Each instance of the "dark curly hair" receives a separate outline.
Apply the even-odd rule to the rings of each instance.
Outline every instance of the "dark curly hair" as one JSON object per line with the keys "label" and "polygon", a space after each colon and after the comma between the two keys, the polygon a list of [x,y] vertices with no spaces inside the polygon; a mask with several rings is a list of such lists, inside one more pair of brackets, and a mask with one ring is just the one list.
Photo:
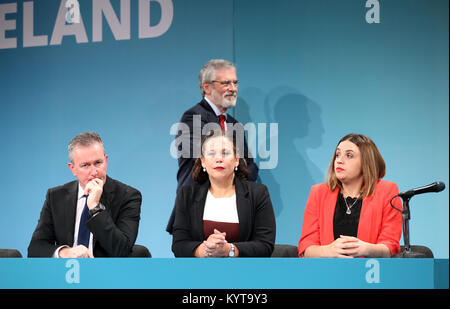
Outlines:
{"label": "dark curly hair", "polygon": [[[236,145],[236,134],[228,134],[224,132],[216,130],[211,130],[202,138],[200,148],[201,146],[201,156],[203,156],[203,149],[204,145],[208,140],[212,138],[221,136],[229,140],[233,145],[233,152],[236,157],[237,152],[238,153]],[[194,164],[193,169],[192,176],[195,182],[201,184],[208,180],[209,176],[207,172],[203,170],[201,162],[201,158],[197,158]],[[241,179],[248,179],[249,171],[245,168],[246,163],[244,158],[240,158],[239,163],[235,172],[235,176]]]}

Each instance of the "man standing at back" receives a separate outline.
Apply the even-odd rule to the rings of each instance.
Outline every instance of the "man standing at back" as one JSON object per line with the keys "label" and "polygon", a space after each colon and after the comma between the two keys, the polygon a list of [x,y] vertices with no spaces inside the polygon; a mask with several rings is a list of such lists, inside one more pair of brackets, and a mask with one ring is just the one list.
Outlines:
{"label": "man standing at back", "polygon": [[68,166],[77,180],[48,190],[38,223],[28,248],[28,257],[59,257],[68,258],[91,257],[125,257],[129,256],[137,236],[142,198],[139,191],[107,176],[107,158],[103,143],[99,135],[92,132],[85,132],[74,137],[68,145],[69,161]]}
{"label": "man standing at back", "polygon": [[[227,114],[227,110],[235,106],[237,98],[238,86],[239,82],[237,79],[236,69],[233,63],[220,59],[212,59],[206,63],[199,73],[199,83],[203,100],[185,112],[182,116],[180,123],[188,127],[188,136],[182,136],[183,132],[177,134],[177,139],[181,139],[181,145],[188,143],[190,147],[188,155],[182,154],[178,158],[177,187],[177,192],[182,186],[193,183],[192,174],[192,169],[197,158],[194,154],[199,151],[200,140],[207,132],[202,132],[204,127],[209,124],[218,124],[223,131],[231,129],[239,125],[243,130],[237,130],[235,134],[243,134],[240,138],[244,141],[243,158],[244,164],[249,171],[249,180],[256,181],[258,173],[258,168],[254,162],[252,155],[249,153],[247,144],[243,135],[244,133],[242,125],[234,118],[231,115]],[[174,221],[174,210],[173,210],[166,229],[171,234]],[[200,131],[202,136],[196,136],[194,125],[196,119],[200,119]],[[179,145],[179,151],[183,152]]]}

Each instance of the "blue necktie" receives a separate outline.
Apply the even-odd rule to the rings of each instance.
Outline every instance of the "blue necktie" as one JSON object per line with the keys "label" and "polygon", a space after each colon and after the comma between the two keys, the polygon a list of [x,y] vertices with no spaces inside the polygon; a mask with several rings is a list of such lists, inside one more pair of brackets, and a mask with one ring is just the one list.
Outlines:
{"label": "blue necktie", "polygon": [[88,195],[83,195],[84,198],[85,196],[86,201],[83,210],[80,221],[77,244],[79,245],[83,245],[88,248],[89,246],[90,231],[86,225],[86,223],[90,218],[89,210],[87,205],[87,201]]}

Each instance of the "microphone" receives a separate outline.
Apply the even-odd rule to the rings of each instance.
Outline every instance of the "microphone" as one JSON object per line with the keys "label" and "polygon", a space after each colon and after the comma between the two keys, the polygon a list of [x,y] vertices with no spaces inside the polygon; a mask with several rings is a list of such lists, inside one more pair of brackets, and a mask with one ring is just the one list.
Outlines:
{"label": "microphone", "polygon": [[[410,212],[409,205],[409,201],[412,196],[419,194],[431,192],[439,192],[445,189],[445,185],[442,181],[438,181],[428,185],[405,191],[400,193],[392,198],[390,202],[391,206],[395,209],[402,213],[402,225],[404,244],[404,248],[398,257],[413,258],[424,258],[428,256],[424,253],[418,252],[413,252],[411,246],[410,247],[409,228]],[[401,197],[403,201],[403,211],[397,208],[392,204],[392,200],[397,197]]]}
{"label": "microphone", "polygon": [[433,192],[439,192],[445,189],[445,183],[440,181],[439,181],[428,185],[421,187],[408,190],[398,194],[403,200],[408,199],[415,195],[424,193]]}

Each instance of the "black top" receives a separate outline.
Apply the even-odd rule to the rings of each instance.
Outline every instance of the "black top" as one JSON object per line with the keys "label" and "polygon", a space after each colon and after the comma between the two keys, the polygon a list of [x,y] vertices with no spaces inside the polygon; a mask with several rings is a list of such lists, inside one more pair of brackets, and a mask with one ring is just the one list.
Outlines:
{"label": "black top", "polygon": [[[350,236],[357,237],[358,226],[360,217],[360,213],[362,204],[362,199],[360,198],[355,202],[357,198],[347,197],[346,199],[348,206],[352,207],[350,209],[351,213],[347,215],[347,207],[343,196],[341,192],[340,192],[337,199],[335,211],[334,216],[334,223],[333,227],[334,233],[334,239],[340,238],[340,235]],[[350,206],[354,203],[356,203],[352,206]]]}

